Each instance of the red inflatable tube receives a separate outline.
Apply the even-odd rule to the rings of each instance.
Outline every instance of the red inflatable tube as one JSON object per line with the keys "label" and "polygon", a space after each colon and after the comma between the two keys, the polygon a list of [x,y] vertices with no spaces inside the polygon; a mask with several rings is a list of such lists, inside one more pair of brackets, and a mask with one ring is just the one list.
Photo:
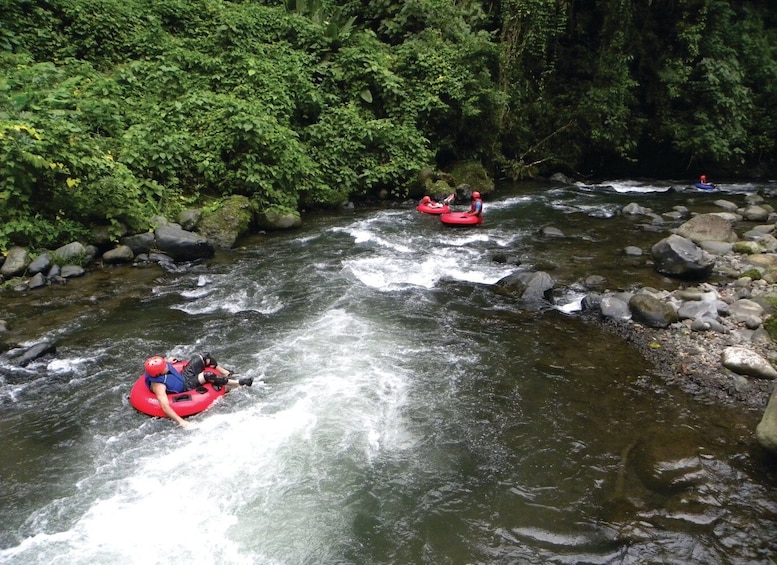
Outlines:
{"label": "red inflatable tube", "polygon": [[[179,393],[168,394],[168,399],[171,407],[175,413],[182,417],[190,416],[205,410],[226,393],[226,387],[213,385],[209,383],[205,383],[197,388]],[[129,399],[131,406],[142,413],[156,417],[166,417],[159,404],[157,397],[146,385],[144,375],[141,375],[134,384],[130,392]],[[180,371],[187,365],[189,361],[180,361],[173,364],[176,369]],[[206,368],[206,372],[217,373],[210,368]]]}
{"label": "red inflatable tube", "polygon": [[440,218],[443,224],[455,226],[469,226],[482,224],[482,216],[477,216],[459,212],[443,214]]}
{"label": "red inflatable tube", "polygon": [[450,210],[449,205],[436,206],[432,206],[428,204],[421,203],[416,207],[417,211],[422,212],[428,214],[437,215],[441,215],[449,212]]}

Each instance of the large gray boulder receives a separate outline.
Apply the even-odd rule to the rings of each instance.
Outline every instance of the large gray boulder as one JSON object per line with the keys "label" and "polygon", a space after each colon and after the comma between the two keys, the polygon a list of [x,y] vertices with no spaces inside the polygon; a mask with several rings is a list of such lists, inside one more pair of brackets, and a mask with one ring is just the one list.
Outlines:
{"label": "large gray boulder", "polygon": [[757,353],[745,347],[732,346],[725,349],[721,355],[722,365],[737,374],[772,380],[777,378],[777,370],[765,359]]}
{"label": "large gray boulder", "polygon": [[698,214],[681,225],[677,230],[677,234],[696,243],[704,241],[716,241],[732,243],[737,241],[738,237],[734,231],[732,224],[717,214],[712,213],[710,214]]}
{"label": "large gray boulder", "polygon": [[0,275],[9,278],[23,275],[31,261],[28,251],[24,247],[15,246],[10,248],[0,269]]}
{"label": "large gray boulder", "polygon": [[42,253],[31,262],[28,268],[28,272],[33,275],[47,271],[51,267],[52,263],[52,258],[51,253],[46,251]]}
{"label": "large gray boulder", "polygon": [[106,263],[112,264],[129,263],[133,261],[135,256],[131,248],[126,245],[119,245],[114,248],[107,251],[102,255],[102,260]]}
{"label": "large gray boulder", "polygon": [[667,276],[685,279],[706,279],[711,273],[715,264],[715,257],[700,248],[692,240],[673,234],[661,240],[652,247],[651,252],[655,261],[654,266],[656,271]]}
{"label": "large gray boulder", "polygon": [[553,302],[552,291],[555,284],[554,280],[545,272],[520,271],[509,275],[498,281],[495,285],[496,291],[501,294],[511,296],[526,301],[534,302],[537,301]]}
{"label": "large gray boulder", "polygon": [[59,264],[70,263],[83,263],[89,254],[86,247],[82,243],[75,241],[60,247],[54,251],[54,255],[57,259]]}
{"label": "large gray boulder", "polygon": [[134,255],[139,255],[145,253],[149,253],[154,247],[156,243],[155,240],[155,236],[153,232],[145,232],[143,233],[128,236],[120,238],[120,244],[125,245],[131,249]]}
{"label": "large gray boulder", "polygon": [[168,224],[158,227],[155,232],[156,245],[159,250],[173,258],[174,261],[188,261],[205,258],[212,257],[215,252],[214,246],[207,238],[192,232],[184,230],[175,224]]}
{"label": "large gray boulder", "polygon": [[85,269],[79,265],[63,265],[59,275],[64,279],[74,278],[82,276],[86,273]]}
{"label": "large gray boulder", "polygon": [[754,205],[746,208],[742,213],[745,220],[752,221],[760,221],[758,222],[766,221],[769,217],[769,211],[763,207]]}

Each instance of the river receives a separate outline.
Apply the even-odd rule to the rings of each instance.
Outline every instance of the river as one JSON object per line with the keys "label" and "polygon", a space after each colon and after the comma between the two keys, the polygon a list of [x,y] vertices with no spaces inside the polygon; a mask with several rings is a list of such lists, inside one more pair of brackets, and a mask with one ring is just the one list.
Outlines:
{"label": "river", "polygon": [[[625,244],[648,249],[674,225],[619,214],[632,201],[662,214],[678,206],[704,211],[719,197],[741,203],[747,193],[773,191],[773,184],[724,184],[719,192],[667,191],[668,182],[618,181],[601,184],[553,187],[529,184],[503,187],[485,203],[485,222],[480,228],[450,228],[405,206],[308,216],[301,230],[251,237],[205,264],[177,271],[122,267],[30,293],[4,293],[1,315],[28,344],[43,337],[56,342],[58,354],[21,369],[0,358],[0,562],[10,564],[180,563],[227,564],[743,563],[777,560],[777,474],[753,439],[760,413],[733,406],[709,406],[663,382],[656,369],[620,338],[576,314],[584,276],[602,275],[613,290],[637,283],[672,289],[678,284],[652,272],[647,258],[624,255]],[[253,387],[233,391],[206,412],[192,418],[191,431],[138,414],[126,398],[148,354],[185,356],[209,349],[221,364],[256,380]],[[493,260],[498,253],[520,258],[522,268],[548,271],[559,287],[556,308],[529,308],[494,292],[491,285],[518,267]],[[667,452],[667,466],[692,458],[698,467],[695,480],[678,488],[658,488],[640,473],[641,452]],[[565,238],[546,238],[539,233],[547,225],[561,229]]]}

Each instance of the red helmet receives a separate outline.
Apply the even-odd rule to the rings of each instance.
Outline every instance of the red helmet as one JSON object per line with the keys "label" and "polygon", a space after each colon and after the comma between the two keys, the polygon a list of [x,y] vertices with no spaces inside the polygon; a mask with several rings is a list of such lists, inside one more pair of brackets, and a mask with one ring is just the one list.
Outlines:
{"label": "red helmet", "polygon": [[472,198],[474,198],[479,199],[481,196],[479,192],[477,191],[476,191],[472,193]]}
{"label": "red helmet", "polygon": [[162,356],[152,356],[145,361],[145,370],[151,377],[155,377],[164,374],[167,370],[167,363]]}
{"label": "red helmet", "polygon": [[425,203],[429,203],[431,200],[430,196],[424,196],[422,202]]}

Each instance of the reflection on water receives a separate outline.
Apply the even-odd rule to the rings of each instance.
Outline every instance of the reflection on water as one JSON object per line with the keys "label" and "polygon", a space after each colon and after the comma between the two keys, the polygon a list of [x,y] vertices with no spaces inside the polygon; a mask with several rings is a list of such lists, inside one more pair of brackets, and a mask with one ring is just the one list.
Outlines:
{"label": "reflection on water", "polygon": [[[487,204],[482,228],[453,230],[411,208],[363,211],[332,217],[309,218],[301,231],[249,238],[241,248],[180,274],[139,268],[87,277],[67,289],[47,289],[8,301],[5,314],[22,339],[49,338],[57,343],[57,357],[20,369],[0,360],[0,500],[0,561],[11,563],[140,563],[193,561],[199,563],[520,563],[765,562],[777,554],[772,540],[777,512],[772,462],[757,450],[751,434],[760,415],[737,407],[704,406],[663,382],[635,350],[606,330],[574,315],[575,308],[531,310],[491,291],[490,285],[518,267],[547,270],[557,282],[558,302],[573,306],[587,275],[601,274],[609,288],[625,288],[636,282],[672,289],[673,282],[653,273],[646,257],[625,256],[625,244],[648,250],[672,221],[621,215],[620,209],[633,200],[660,216],[680,205],[703,210],[719,197],[741,202],[745,194],[764,187],[737,185],[715,195],[666,189],[672,184],[625,181],[603,185],[503,187]],[[253,387],[232,392],[205,414],[194,417],[195,429],[188,433],[133,412],[125,398],[148,353],[185,356],[199,348],[211,350],[223,364],[257,380]],[[161,523],[167,534],[162,546],[148,542]],[[560,238],[541,234],[544,227],[559,228]]]}

